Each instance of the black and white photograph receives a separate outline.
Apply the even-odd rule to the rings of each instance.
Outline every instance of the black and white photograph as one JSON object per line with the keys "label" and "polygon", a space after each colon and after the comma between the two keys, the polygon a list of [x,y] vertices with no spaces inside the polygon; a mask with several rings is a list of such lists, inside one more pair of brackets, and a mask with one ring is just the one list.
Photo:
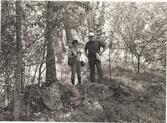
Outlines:
{"label": "black and white photograph", "polygon": [[51,122],[100,122],[123,123],[166,123],[166,62],[167,32],[167,2],[161,1],[157,2],[151,1],[103,1],[88,1],[79,1],[33,0],[0,0],[1,27],[0,46],[0,121],[22,121]]}

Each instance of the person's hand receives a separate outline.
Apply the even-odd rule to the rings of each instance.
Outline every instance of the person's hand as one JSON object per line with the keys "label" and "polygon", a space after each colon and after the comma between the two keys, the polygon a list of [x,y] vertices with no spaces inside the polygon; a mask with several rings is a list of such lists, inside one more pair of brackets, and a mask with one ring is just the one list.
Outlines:
{"label": "person's hand", "polygon": [[81,56],[81,52],[79,52],[78,51],[77,56]]}

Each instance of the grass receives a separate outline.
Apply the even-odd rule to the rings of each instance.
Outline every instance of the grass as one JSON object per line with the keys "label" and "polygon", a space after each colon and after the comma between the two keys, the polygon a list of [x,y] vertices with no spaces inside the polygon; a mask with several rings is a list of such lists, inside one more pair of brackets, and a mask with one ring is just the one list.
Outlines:
{"label": "grass", "polygon": [[[161,123],[165,122],[165,106],[166,92],[165,94],[166,86],[166,82],[164,74],[157,74],[156,71],[152,72],[152,71],[148,72],[144,72],[139,74],[133,72],[132,70],[123,68],[123,67],[118,66],[112,68],[112,74],[111,72],[112,77],[112,81],[109,81],[109,75],[105,74],[106,76],[105,77],[107,82],[105,83],[111,83],[115,82],[116,84],[120,85],[125,88],[129,88],[128,93],[130,93],[130,96],[125,96],[117,98],[114,99],[116,100],[112,100],[105,104],[107,106],[108,103],[108,111],[111,117],[112,120],[113,116],[115,118],[111,121],[122,122],[124,121],[129,122],[146,122],[157,123]],[[103,70],[107,73],[106,70]]]}

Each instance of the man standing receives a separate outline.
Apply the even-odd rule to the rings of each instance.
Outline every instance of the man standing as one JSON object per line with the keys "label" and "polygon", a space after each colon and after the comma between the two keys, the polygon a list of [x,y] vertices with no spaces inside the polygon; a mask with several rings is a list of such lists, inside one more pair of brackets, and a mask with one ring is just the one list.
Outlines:
{"label": "man standing", "polygon": [[[98,82],[101,82],[102,78],[103,79],[101,66],[101,62],[98,56],[101,56],[105,50],[106,48],[106,44],[104,42],[95,40],[94,37],[94,33],[90,32],[89,35],[89,40],[86,44],[85,49],[85,54],[88,58],[89,65],[90,71],[90,78],[91,82],[95,82],[95,66],[96,66],[98,74]],[[103,50],[101,52],[100,50],[102,46]]]}

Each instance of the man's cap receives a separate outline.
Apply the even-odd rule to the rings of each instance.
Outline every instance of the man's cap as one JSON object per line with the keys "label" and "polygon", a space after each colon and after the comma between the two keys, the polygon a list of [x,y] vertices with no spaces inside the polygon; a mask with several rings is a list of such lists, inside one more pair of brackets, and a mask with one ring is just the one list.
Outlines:
{"label": "man's cap", "polygon": [[95,35],[93,34],[95,33],[91,32],[90,31],[89,36],[93,36],[92,37]]}

